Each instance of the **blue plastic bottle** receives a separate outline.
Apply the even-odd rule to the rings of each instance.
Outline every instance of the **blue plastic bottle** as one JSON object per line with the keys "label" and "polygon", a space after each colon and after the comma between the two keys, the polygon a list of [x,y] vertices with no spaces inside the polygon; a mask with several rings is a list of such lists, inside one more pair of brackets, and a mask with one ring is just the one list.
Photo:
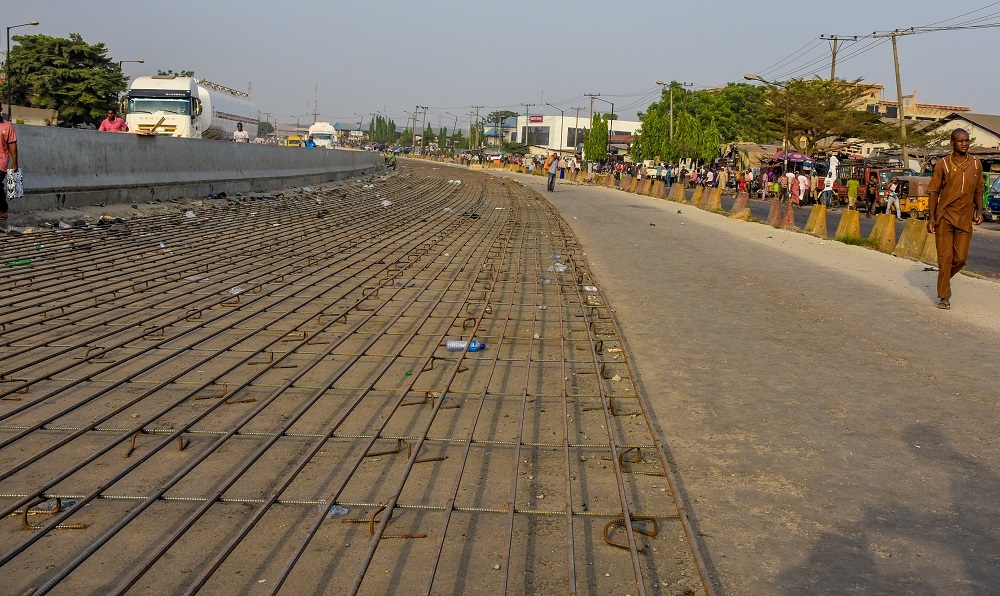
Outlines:
{"label": "blue plastic bottle", "polygon": [[486,344],[475,340],[468,341],[466,340],[446,340],[446,347],[447,351],[457,352],[460,351],[476,352],[486,348]]}

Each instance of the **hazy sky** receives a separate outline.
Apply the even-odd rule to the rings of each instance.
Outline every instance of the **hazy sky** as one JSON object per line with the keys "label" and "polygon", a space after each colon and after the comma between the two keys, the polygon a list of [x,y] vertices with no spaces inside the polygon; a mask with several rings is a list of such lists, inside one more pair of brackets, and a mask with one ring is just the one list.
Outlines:
{"label": "hazy sky", "polygon": [[[194,70],[197,76],[242,90],[251,83],[256,107],[287,123],[312,121],[314,86],[319,85],[318,108],[321,120],[356,122],[363,113],[366,128],[372,111],[388,113],[401,129],[414,105],[429,106],[429,124],[451,126],[468,122],[470,106],[481,105],[480,116],[496,108],[523,111],[521,104],[551,102],[575,116],[569,108],[590,106],[584,93],[601,93],[626,120],[658,97],[657,79],[693,82],[697,88],[723,85],[753,71],[778,79],[815,73],[829,77],[830,51],[828,42],[816,40],[820,34],[847,36],[931,24],[984,8],[947,24],[985,16],[985,22],[1000,22],[1000,4],[982,0],[855,0],[791,3],[720,0],[697,2],[634,0],[607,2],[584,0],[551,2],[434,0],[427,2],[333,0],[150,2],[139,0],[5,0],[0,16],[3,27],[38,19],[41,25],[13,30],[64,37],[76,31],[89,43],[105,42],[113,60],[145,59],[145,64],[124,64],[126,75],[155,74],[156,69]],[[917,90],[920,102],[971,106],[976,113],[1000,114],[1000,83],[995,58],[1000,28],[915,34],[898,40],[904,95]],[[837,76],[885,84],[887,100],[896,98],[891,43],[845,42],[838,59]],[[546,114],[559,114],[551,107],[541,106]]]}

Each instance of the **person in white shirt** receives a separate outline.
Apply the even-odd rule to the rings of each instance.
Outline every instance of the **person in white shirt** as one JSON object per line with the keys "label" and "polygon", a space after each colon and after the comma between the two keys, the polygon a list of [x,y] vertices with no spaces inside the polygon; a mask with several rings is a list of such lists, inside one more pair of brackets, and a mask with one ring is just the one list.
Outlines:
{"label": "person in white shirt", "polygon": [[235,142],[250,143],[249,133],[243,129],[242,123],[237,123],[237,129],[233,135],[233,141]]}
{"label": "person in white shirt", "polygon": [[799,183],[800,193],[800,199],[802,204],[809,204],[810,195],[809,193],[810,187],[809,182],[809,178],[802,173],[800,173],[797,178]]}

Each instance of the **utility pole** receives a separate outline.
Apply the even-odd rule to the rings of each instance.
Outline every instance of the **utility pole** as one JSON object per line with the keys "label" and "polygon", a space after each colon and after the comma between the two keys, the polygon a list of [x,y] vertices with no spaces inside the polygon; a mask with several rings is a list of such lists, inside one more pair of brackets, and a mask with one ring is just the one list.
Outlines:
{"label": "utility pole", "polygon": [[318,83],[315,83],[314,97],[313,108],[313,125],[318,121],[319,112],[318,111]]}
{"label": "utility pole", "polygon": [[529,103],[521,103],[521,105],[525,107],[526,113],[525,111],[526,117],[525,125],[524,144],[529,147],[528,139],[529,135],[529,118],[530,120],[529,108],[534,106],[537,104]]}
{"label": "utility pole", "polygon": [[579,115],[580,111],[585,108],[579,107],[571,107],[570,109],[576,111],[576,118],[574,134],[574,153],[579,145]]}
{"label": "utility pole", "polygon": [[830,79],[832,82],[835,78],[836,61],[839,42],[839,37],[833,36],[832,54],[831,63],[831,70]]}
{"label": "utility pole", "polygon": [[903,104],[903,98],[899,65],[897,42],[899,36],[912,34],[915,31],[911,28],[903,31],[897,30],[889,33],[881,34],[873,34],[873,38],[883,38],[887,37],[891,38],[893,53],[895,70],[897,93],[897,116],[899,123],[901,138],[901,154],[903,167],[908,169],[908,159],[906,143],[906,137],[905,120]]}
{"label": "utility pole", "polygon": [[[835,78],[836,64],[839,47],[839,43],[842,39],[842,36],[833,35],[829,36],[825,35],[820,35],[820,39],[823,40],[832,41],[831,56],[831,68],[830,79],[832,82]],[[850,36],[852,41],[858,41],[858,36]]]}
{"label": "utility pole", "polygon": [[416,154],[416,139],[417,116],[420,110],[420,106],[415,106],[415,109],[413,113],[413,130],[411,136],[412,145],[411,152]]}
{"label": "utility pole", "polygon": [[476,136],[476,149],[480,148],[479,123],[479,110],[485,106],[470,106],[475,109]]}
{"label": "utility pole", "polygon": [[593,106],[594,98],[600,96],[599,92],[598,94],[589,93],[585,93],[584,96],[590,97],[590,117],[589,115],[591,126],[591,130],[593,127]]}

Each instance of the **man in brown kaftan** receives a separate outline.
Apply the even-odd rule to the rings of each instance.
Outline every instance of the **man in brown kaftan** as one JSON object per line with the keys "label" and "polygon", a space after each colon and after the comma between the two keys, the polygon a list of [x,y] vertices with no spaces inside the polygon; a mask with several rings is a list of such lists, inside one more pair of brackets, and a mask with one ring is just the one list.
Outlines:
{"label": "man in brown kaftan", "polygon": [[951,286],[949,281],[965,266],[968,256],[973,227],[982,223],[984,185],[982,165],[978,158],[968,155],[969,143],[969,134],[961,128],[952,131],[951,140],[953,153],[941,159],[936,163],[932,179],[928,187],[930,217],[927,224],[928,232],[935,235],[939,271],[937,289],[939,299],[938,308],[950,309]]}

